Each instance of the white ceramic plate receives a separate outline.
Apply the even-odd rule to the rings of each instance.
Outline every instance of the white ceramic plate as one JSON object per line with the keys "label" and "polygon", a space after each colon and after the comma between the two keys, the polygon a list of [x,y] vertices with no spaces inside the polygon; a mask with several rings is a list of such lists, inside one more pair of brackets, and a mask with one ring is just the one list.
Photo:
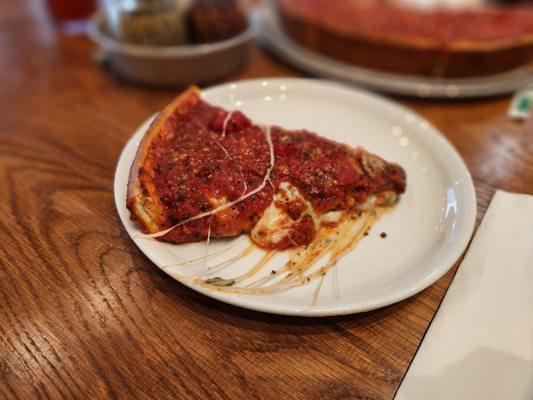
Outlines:
{"label": "white ceramic plate", "polygon": [[[242,307],[279,314],[313,316],[348,314],[382,307],[409,297],[429,286],[438,279],[453,265],[467,245],[473,229],[476,215],[476,200],[473,184],[467,168],[454,148],[433,126],[416,114],[384,98],[362,91],[323,81],[303,79],[265,79],[226,84],[203,91],[203,99],[224,108],[241,110],[256,122],[280,125],[287,128],[305,128],[318,132],[323,136],[355,146],[360,145],[404,167],[408,177],[407,190],[394,210],[383,217],[360,243],[338,263],[336,281],[333,270],[326,276],[315,305],[313,299],[319,281],[276,294],[258,296],[226,293],[200,287],[192,288],[211,297]],[[135,133],[122,152],[115,175],[115,201],[121,220],[137,245],[159,268],[205,255],[205,243],[174,245],[132,236],[140,231],[130,220],[125,204],[128,173],[138,145],[152,118],[150,118]],[[205,268],[235,254],[246,245],[246,239],[212,240],[209,253],[236,246],[211,263],[162,269],[171,276],[178,274],[197,275]],[[256,249],[248,259],[232,264],[214,275],[223,277],[235,276],[260,257],[263,251]],[[388,236],[384,239],[379,236],[384,231]],[[282,262],[284,253],[276,261]]]}
{"label": "white ceramic plate", "polygon": [[383,72],[350,65],[319,54],[309,50],[299,45],[288,37],[282,30],[276,18],[268,7],[263,7],[259,17],[261,26],[260,39],[265,45],[282,58],[295,66],[313,74],[354,84],[382,92],[427,98],[462,98],[491,96],[513,92],[530,84],[533,80],[533,75],[530,68],[526,67],[506,73],[480,78],[440,79],[411,76]]}

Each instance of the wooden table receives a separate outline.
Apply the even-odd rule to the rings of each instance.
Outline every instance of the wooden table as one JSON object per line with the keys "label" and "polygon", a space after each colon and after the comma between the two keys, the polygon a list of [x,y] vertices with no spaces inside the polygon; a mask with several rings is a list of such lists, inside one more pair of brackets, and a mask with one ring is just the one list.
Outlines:
{"label": "wooden table", "polygon": [[[0,222],[0,398],[279,398],[349,398],[392,399],[454,275],[455,268],[424,292],[398,304],[360,315],[311,319],[273,316],[232,307],[197,294],[165,275],[141,254],[126,234],[115,211],[112,188],[114,170],[120,151],[136,127],[152,113],[165,105],[177,93],[133,86],[92,65],[91,57],[94,47],[83,37],[58,37],[40,10],[40,1],[1,2],[0,11]],[[532,124],[516,124],[506,118],[509,97],[449,102],[398,99],[402,103],[423,115],[444,132],[464,158],[475,180],[480,220],[496,188],[533,193]],[[297,76],[302,74],[254,47],[252,63],[228,80],[268,76]]]}

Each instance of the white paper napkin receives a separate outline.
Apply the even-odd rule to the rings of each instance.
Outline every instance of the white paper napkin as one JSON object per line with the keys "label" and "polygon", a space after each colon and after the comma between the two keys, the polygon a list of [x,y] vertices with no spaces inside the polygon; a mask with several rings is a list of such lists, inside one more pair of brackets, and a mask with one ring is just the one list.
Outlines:
{"label": "white paper napkin", "polygon": [[497,191],[476,235],[396,395],[395,400],[442,399],[473,399],[477,400],[502,399],[533,399],[533,196]]}

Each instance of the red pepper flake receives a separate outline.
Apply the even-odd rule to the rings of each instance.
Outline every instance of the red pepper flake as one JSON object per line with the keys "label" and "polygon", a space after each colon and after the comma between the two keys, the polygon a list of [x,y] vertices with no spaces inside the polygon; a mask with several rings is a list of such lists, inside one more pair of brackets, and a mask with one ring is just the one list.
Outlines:
{"label": "red pepper flake", "polygon": [[384,232],[383,231],[380,235],[381,238],[386,238],[387,236],[388,235]]}

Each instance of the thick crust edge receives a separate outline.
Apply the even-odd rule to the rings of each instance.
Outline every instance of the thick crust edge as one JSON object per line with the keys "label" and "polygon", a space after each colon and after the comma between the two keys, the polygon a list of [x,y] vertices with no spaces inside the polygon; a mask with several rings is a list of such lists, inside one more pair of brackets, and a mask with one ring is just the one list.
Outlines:
{"label": "thick crust edge", "polygon": [[127,207],[130,212],[130,219],[139,221],[142,231],[149,233],[154,233],[164,229],[161,225],[161,218],[163,211],[160,200],[150,179],[151,167],[147,162],[147,157],[152,142],[160,133],[169,117],[179,111],[186,104],[196,103],[200,97],[200,88],[192,86],[178,96],[163,109],[151,124],[140,143],[135,157],[130,170],[127,194]]}

